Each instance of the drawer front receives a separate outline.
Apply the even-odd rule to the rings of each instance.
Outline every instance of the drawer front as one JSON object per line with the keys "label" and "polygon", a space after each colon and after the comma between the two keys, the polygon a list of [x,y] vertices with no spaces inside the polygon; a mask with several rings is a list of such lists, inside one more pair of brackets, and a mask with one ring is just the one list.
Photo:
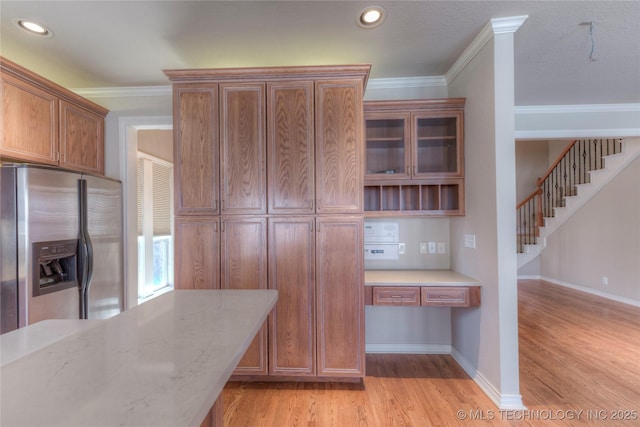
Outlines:
{"label": "drawer front", "polygon": [[415,306],[420,306],[420,288],[416,287],[373,287],[373,305],[392,305]]}
{"label": "drawer front", "polygon": [[421,304],[424,306],[438,306],[461,307],[466,307],[471,306],[469,296],[470,291],[468,287],[423,287],[421,290]]}

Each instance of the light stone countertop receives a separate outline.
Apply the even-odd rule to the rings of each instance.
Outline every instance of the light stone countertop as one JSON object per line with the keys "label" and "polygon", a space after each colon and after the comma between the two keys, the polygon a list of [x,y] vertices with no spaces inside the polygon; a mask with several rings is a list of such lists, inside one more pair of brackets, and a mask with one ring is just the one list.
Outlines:
{"label": "light stone countertop", "polygon": [[58,341],[85,329],[101,324],[101,320],[59,319],[53,319],[51,320],[45,320],[32,324],[25,328],[22,328],[0,335],[0,366],[7,364]]}
{"label": "light stone countertop", "polygon": [[364,275],[365,286],[440,286],[444,287],[449,286],[481,286],[482,283],[472,278],[450,270],[365,270]]}
{"label": "light stone countertop", "polygon": [[[78,427],[147,426],[200,426],[247,348],[264,322],[277,300],[277,290],[185,290],[167,293],[109,319],[87,323],[85,328],[71,322],[57,329],[67,329],[63,338],[43,338],[42,330],[36,330],[33,348],[13,349],[14,360],[3,363],[0,373],[0,425],[9,427],[50,426]],[[2,355],[12,350],[3,348]],[[37,327],[47,329],[46,324]]]}

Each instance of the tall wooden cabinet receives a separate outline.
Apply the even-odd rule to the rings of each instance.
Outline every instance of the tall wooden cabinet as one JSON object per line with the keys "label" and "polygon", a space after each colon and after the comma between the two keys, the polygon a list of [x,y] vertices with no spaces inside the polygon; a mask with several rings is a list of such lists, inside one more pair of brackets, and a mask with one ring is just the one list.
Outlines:
{"label": "tall wooden cabinet", "polygon": [[242,289],[271,288],[279,291],[279,299],[274,310],[238,366],[235,374],[258,378],[357,379],[364,376],[363,244],[362,239],[364,158],[363,145],[363,93],[370,66],[284,67],[244,69],[165,70],[174,87],[175,178],[176,224],[175,284],[177,288],[227,288]]}
{"label": "tall wooden cabinet", "polygon": [[13,160],[58,166],[78,171],[104,174],[104,120],[107,110],[44,78],[4,58],[0,58],[0,95],[3,105],[2,123],[0,139],[0,157]]}

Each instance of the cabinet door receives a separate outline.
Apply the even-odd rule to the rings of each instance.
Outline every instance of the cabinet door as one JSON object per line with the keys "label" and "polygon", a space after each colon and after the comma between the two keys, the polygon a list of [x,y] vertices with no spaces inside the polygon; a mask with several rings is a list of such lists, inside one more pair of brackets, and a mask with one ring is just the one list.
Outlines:
{"label": "cabinet door", "polygon": [[266,213],[266,202],[265,115],[264,110],[265,98],[264,94],[265,90],[264,84],[220,84],[221,134],[221,213],[250,213],[255,214]]}
{"label": "cabinet door", "polygon": [[318,348],[317,352],[318,376],[363,377],[365,368],[364,335],[363,243],[363,218],[346,216],[340,218],[330,217],[318,218],[317,227],[316,261],[317,295],[317,332]]}
{"label": "cabinet door", "polygon": [[0,140],[0,155],[19,160],[29,161],[57,166],[59,158],[58,145],[58,114],[57,97],[48,92],[36,88],[18,79],[2,74],[1,95],[3,104],[2,123],[2,134]]}
{"label": "cabinet door", "polygon": [[76,170],[104,175],[104,119],[100,116],[62,100],[59,104],[60,108],[60,166]]}
{"label": "cabinet door", "polygon": [[363,202],[363,177],[364,173],[362,136],[363,120],[362,82],[357,79],[336,81],[316,81],[316,90],[316,213],[361,213]]}
{"label": "cabinet door", "polygon": [[[266,289],[268,281],[267,272],[267,225],[266,218],[239,218],[222,218],[221,223],[221,267],[222,289]],[[236,368],[235,374],[267,374],[267,328],[265,324],[260,330]]]}
{"label": "cabinet door", "polygon": [[316,347],[314,258],[315,250],[314,217],[271,217],[269,221],[269,288],[278,290],[278,302],[269,319],[269,373],[279,375],[315,375],[315,351]]}
{"label": "cabinet door", "polygon": [[370,113],[365,115],[365,181],[382,180],[406,179],[411,177],[411,150],[410,113]]}
{"label": "cabinet door", "polygon": [[175,209],[176,215],[193,214],[217,214],[219,210],[219,142],[218,95],[217,86],[213,85],[205,86],[189,85],[174,87],[174,145]]}
{"label": "cabinet door", "polygon": [[267,129],[268,165],[267,169],[268,183],[268,200],[270,213],[291,213],[308,214],[314,212],[314,125],[313,102],[313,82],[289,82],[267,83]]}
{"label": "cabinet door", "polygon": [[437,177],[463,177],[463,171],[463,133],[462,112],[454,113],[412,113],[413,137],[414,141],[413,154],[413,175],[420,178]]}
{"label": "cabinet door", "polygon": [[182,218],[175,219],[175,245],[174,285],[175,289],[220,289],[220,276],[219,223],[217,218]]}

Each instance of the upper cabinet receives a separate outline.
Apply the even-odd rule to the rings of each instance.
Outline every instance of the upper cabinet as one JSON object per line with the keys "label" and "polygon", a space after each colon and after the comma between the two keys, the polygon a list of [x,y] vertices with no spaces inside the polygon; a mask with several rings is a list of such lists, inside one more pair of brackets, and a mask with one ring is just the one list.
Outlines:
{"label": "upper cabinet", "polygon": [[464,99],[447,99],[396,101],[365,101],[365,167],[364,204],[366,216],[413,215],[429,216],[444,215],[464,215]]}
{"label": "upper cabinet", "polygon": [[104,120],[107,110],[4,58],[0,58],[1,81],[0,94],[3,103],[2,134],[0,138],[0,157],[8,159],[63,167],[79,171],[104,174]]}
{"label": "upper cabinet", "polygon": [[325,67],[278,67],[266,69],[171,70],[165,71],[174,84],[174,124],[176,171],[176,215],[292,214],[361,214],[363,210],[363,114],[362,99],[369,66]]}

